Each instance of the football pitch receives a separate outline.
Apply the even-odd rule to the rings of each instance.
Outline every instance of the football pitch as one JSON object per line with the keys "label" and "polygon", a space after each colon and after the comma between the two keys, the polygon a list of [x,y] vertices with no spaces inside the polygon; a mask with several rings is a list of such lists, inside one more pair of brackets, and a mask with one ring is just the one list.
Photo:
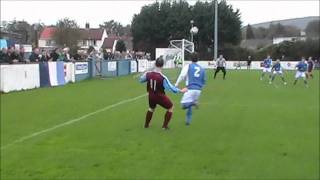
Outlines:
{"label": "football pitch", "polygon": [[[122,77],[90,80],[55,88],[45,88],[5,94],[1,94],[1,180],[16,179],[319,179],[319,71],[314,72],[315,78],[309,81],[309,88],[305,88],[302,79],[293,87],[294,71],[286,71],[287,86],[283,85],[280,78],[276,78],[274,84],[270,85],[267,80],[259,81],[260,71],[228,71],[227,80],[223,80],[220,73],[215,81],[212,70],[207,72],[208,80],[200,98],[200,108],[194,110],[192,123],[189,127],[184,125],[185,113],[180,107],[181,94],[166,93],[173,99],[175,107],[169,131],[161,130],[165,109],[158,107],[155,112],[149,129],[143,129],[145,114],[147,107],[146,87],[131,75]],[[164,72],[174,83],[178,75],[178,70],[168,70]]]}

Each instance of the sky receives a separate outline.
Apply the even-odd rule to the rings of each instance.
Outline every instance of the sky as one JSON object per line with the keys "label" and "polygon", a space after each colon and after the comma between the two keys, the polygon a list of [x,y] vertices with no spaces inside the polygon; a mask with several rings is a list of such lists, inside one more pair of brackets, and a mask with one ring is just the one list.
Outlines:
{"label": "sky", "polygon": [[[101,1],[79,1],[75,0],[69,1],[50,1],[52,0],[42,1],[38,0],[36,1],[26,0],[22,1],[12,0],[1,0],[1,21],[5,20],[10,21],[14,19],[19,20],[24,20],[32,24],[40,22],[48,25],[55,24],[60,19],[67,17],[76,20],[80,27],[84,27],[86,22],[90,22],[90,27],[94,28],[97,27],[105,21],[114,19],[124,25],[130,24],[133,16],[139,13],[142,6],[156,2],[153,0],[141,0]],[[311,16],[319,16],[319,0],[311,0],[305,1],[293,0],[269,1],[227,0],[227,3],[231,5],[236,9],[240,9],[243,25],[259,23],[269,21]],[[197,1],[193,0],[188,3],[192,5]]]}

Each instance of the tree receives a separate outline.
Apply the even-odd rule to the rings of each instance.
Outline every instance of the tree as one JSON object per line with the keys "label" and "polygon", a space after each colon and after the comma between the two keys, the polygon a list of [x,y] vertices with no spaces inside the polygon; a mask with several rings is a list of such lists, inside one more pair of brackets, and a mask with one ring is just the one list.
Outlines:
{"label": "tree", "polygon": [[27,22],[23,20],[21,21],[14,20],[12,21],[6,22],[4,21],[2,22],[3,30],[16,33],[21,34],[22,38],[21,40],[23,44],[33,44],[33,45],[37,44],[36,42],[38,39],[38,34],[44,26],[45,25],[40,23],[34,24],[30,24]]}
{"label": "tree", "polygon": [[279,58],[284,54],[289,61],[295,61],[299,60],[302,56],[307,57],[311,56],[314,57],[319,57],[319,50],[320,46],[319,45],[320,40],[319,38],[317,39],[308,39],[305,41],[297,41],[295,42],[285,41],[279,44],[272,45],[262,49],[263,50],[257,51],[255,55],[256,59],[264,59],[267,54],[271,54],[271,56],[275,58]]}
{"label": "tree", "polygon": [[126,46],[123,40],[118,40],[116,46],[116,51],[120,51],[120,53],[121,53],[127,50],[126,47]]}
{"label": "tree", "polygon": [[255,39],[254,33],[252,28],[250,24],[249,23],[246,29],[246,39]]}
{"label": "tree", "polygon": [[63,46],[67,46],[71,48],[77,47],[78,45],[78,41],[82,39],[81,37],[82,35],[78,25],[75,20],[70,20],[69,18],[65,18],[60,20],[59,20],[56,25],[56,30],[53,38],[57,45]]}
{"label": "tree", "polygon": [[319,37],[320,29],[320,22],[319,20],[316,20],[309,22],[305,30],[306,31],[306,35],[309,37]]}
{"label": "tree", "polygon": [[[154,52],[156,47],[168,47],[170,40],[177,39],[190,39],[190,30],[191,26],[190,21],[194,20],[194,25],[199,28],[199,32],[194,38],[199,48],[199,53],[208,53],[208,47],[212,47],[213,41],[213,33],[214,23],[213,19],[214,15],[213,8],[214,3],[205,1],[205,2],[198,1],[194,6],[190,6],[185,0],[175,1],[166,1],[158,2],[142,7],[142,8],[139,14],[134,15],[131,26],[131,30],[133,38],[134,49],[146,51],[152,53],[152,57],[154,57]],[[219,46],[223,47],[226,42],[235,45],[239,43],[241,39],[241,23],[239,10],[234,10],[231,6],[226,4],[226,1],[221,1],[218,6],[219,10],[219,19],[218,30]],[[209,56],[213,56],[211,52]]]}
{"label": "tree", "polygon": [[128,35],[130,32],[130,25],[122,26],[119,22],[112,20],[108,20],[110,21],[105,21],[104,23],[99,25],[100,28],[104,28],[108,34],[114,34],[118,36]]}
{"label": "tree", "polygon": [[269,30],[268,28],[260,27],[258,28],[252,28],[255,35],[255,38],[258,39],[264,39],[268,37],[268,30]]}

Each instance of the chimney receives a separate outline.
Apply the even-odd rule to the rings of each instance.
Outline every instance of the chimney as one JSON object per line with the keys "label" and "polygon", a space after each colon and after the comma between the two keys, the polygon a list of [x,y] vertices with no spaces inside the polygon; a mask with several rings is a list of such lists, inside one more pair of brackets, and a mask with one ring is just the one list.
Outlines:
{"label": "chimney", "polygon": [[88,22],[85,24],[85,28],[88,29],[90,28],[90,26]]}

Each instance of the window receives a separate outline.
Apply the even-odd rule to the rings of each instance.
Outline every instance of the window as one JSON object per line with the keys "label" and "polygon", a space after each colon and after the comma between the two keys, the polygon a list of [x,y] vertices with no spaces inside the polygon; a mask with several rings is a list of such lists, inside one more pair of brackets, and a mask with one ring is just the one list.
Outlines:
{"label": "window", "polygon": [[55,44],[56,43],[52,40],[46,40],[45,42],[45,46],[54,46]]}

